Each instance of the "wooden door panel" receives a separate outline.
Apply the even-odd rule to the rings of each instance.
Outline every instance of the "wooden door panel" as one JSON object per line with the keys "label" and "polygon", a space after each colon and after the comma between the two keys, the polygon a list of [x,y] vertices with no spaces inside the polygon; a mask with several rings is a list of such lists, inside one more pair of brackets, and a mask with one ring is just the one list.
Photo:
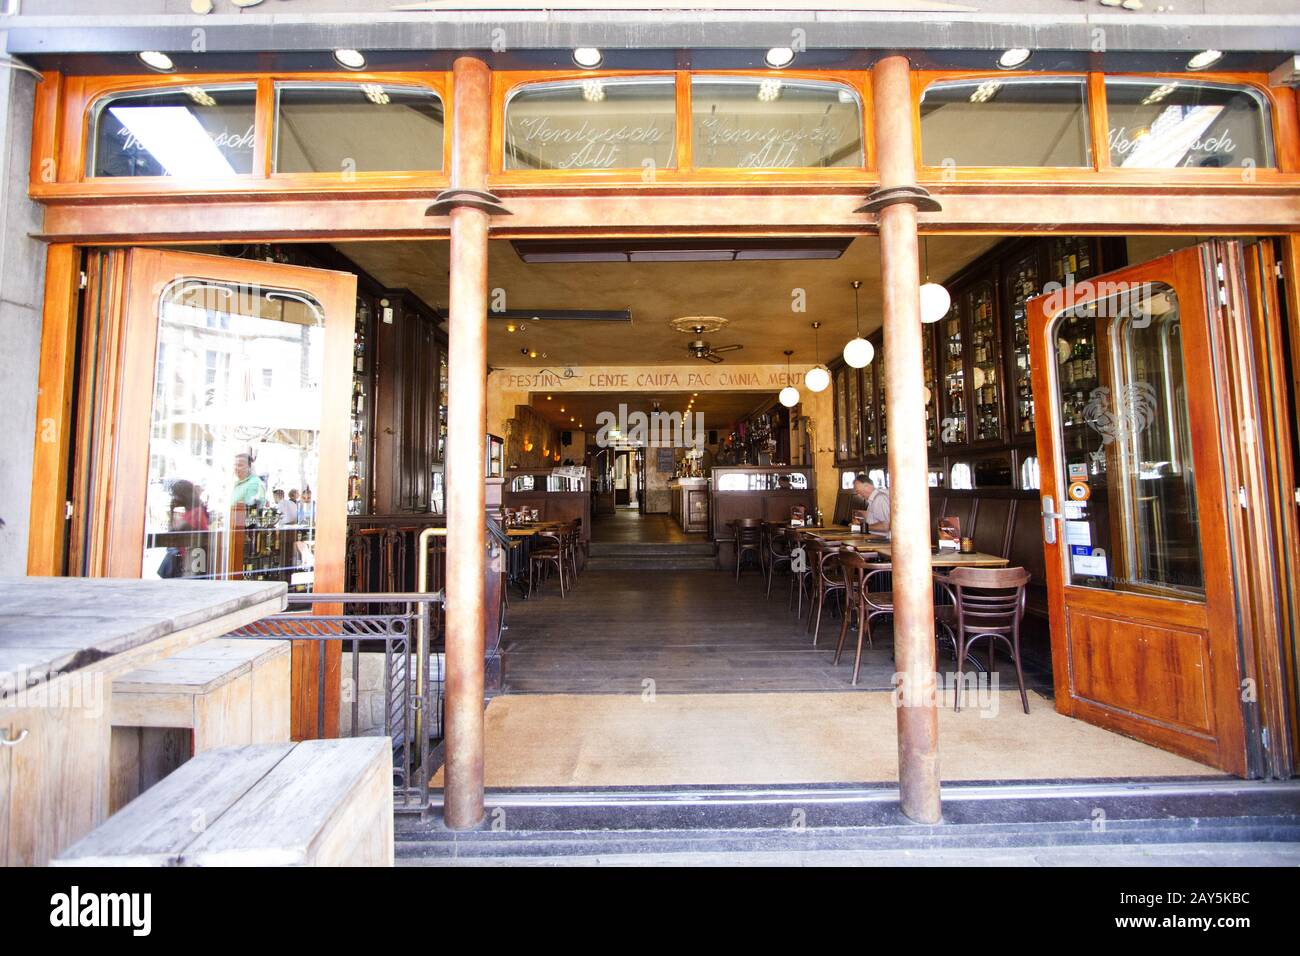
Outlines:
{"label": "wooden door panel", "polygon": [[[1208,303],[1202,248],[1198,246],[1029,301],[1030,341],[1043,511],[1050,501],[1055,542],[1043,535],[1057,710],[1240,775],[1247,771],[1244,722],[1239,687],[1241,668],[1223,442],[1224,424],[1216,398],[1223,385],[1221,333]],[[1185,578],[1152,577],[1146,563],[1155,552],[1130,550],[1147,515],[1133,509],[1137,493],[1161,504],[1147,506],[1150,514],[1167,515],[1165,498],[1140,487],[1138,438],[1146,424],[1106,435],[1093,417],[1073,424],[1072,464],[1082,460],[1080,449],[1105,448],[1107,459],[1096,478],[1082,473],[1083,511],[1067,508],[1066,435],[1057,366],[1070,360],[1068,352],[1057,352],[1057,317],[1072,313],[1094,323],[1097,372],[1091,397],[1119,416],[1125,413],[1118,400],[1123,388],[1176,387],[1181,380],[1149,372],[1134,376],[1127,341],[1152,343],[1150,302],[1143,325],[1121,300],[1110,298],[1122,290],[1134,303],[1168,285],[1174,292],[1181,364],[1188,387],[1160,394],[1154,412],[1168,412],[1168,421],[1185,421],[1190,448],[1180,450],[1181,464],[1195,480],[1196,516],[1178,513],[1184,535],[1189,524],[1200,542],[1199,589]],[[1072,514],[1091,523],[1093,546],[1105,544],[1105,563],[1098,578],[1091,570],[1076,578],[1066,525]],[[1176,490],[1183,473],[1155,470],[1166,479],[1157,488]],[[1086,306],[1103,298],[1121,311]],[[1176,549],[1184,538],[1159,538]],[[1115,404],[1103,404],[1113,389]]]}
{"label": "wooden door panel", "polygon": [[1205,630],[1185,629],[1067,606],[1066,623],[1071,672],[1072,694],[1078,701],[1105,706],[1125,713],[1137,720],[1149,720],[1212,736],[1215,730],[1213,703],[1209,679],[1212,672],[1208,638]]}
{"label": "wooden door panel", "polygon": [[[324,312],[323,358],[321,368],[317,487],[313,489],[316,501],[314,590],[333,594],[344,590],[348,460],[356,282],[352,274],[273,263],[149,248],[129,250],[123,268],[127,287],[110,332],[117,337],[100,378],[108,377],[95,414],[108,424],[101,437],[105,461],[92,481],[90,519],[108,527],[99,561],[91,554],[86,574],[138,578],[142,571],[160,306],[164,292],[181,280],[211,281],[253,290],[284,290],[311,296]],[[293,733],[296,738],[318,736],[320,654],[322,644],[295,641],[293,652]],[[339,644],[325,646],[324,737],[337,734]],[[319,605],[316,613],[331,613],[330,605]],[[241,535],[232,523],[232,541]]]}

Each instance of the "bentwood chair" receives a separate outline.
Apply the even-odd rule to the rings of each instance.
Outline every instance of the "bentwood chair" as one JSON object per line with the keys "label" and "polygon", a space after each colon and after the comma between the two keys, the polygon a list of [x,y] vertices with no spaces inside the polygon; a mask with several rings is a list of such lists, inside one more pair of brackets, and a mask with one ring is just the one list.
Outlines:
{"label": "bentwood chair", "polygon": [[794,536],[790,529],[778,526],[768,525],[766,531],[767,596],[770,598],[773,577],[778,569],[783,566],[788,572],[791,568],[794,543]]}
{"label": "bentwood chair", "polygon": [[738,582],[744,558],[747,554],[757,558],[761,572],[763,564],[762,537],[762,521],[758,519],[738,519],[732,523],[735,533],[735,555],[736,559],[735,576]]}
{"label": "bentwood chair", "polygon": [[954,643],[957,672],[955,709],[959,711],[963,689],[962,672],[968,651],[976,641],[985,638],[989,640],[988,669],[991,675],[995,668],[995,645],[1000,641],[1007,646],[1014,664],[1024,713],[1029,713],[1020,649],[1020,626],[1024,613],[1027,587],[1032,575],[1024,568],[959,568],[944,575],[936,573],[935,578],[952,598],[952,604],[936,607],[937,621]]}
{"label": "bentwood chair", "polygon": [[835,557],[845,546],[809,536],[805,542],[810,572],[809,581],[812,588],[810,595],[810,610],[806,630],[813,634],[813,646],[818,644],[820,624],[826,599],[833,596],[838,603],[842,600],[845,589],[844,579],[834,561]]}
{"label": "bentwood chair", "polygon": [[835,554],[846,586],[846,606],[842,621],[833,665],[838,665],[844,645],[851,615],[856,614],[857,624],[857,642],[852,680],[854,687],[858,684],[865,635],[866,644],[872,647],[872,627],[877,617],[894,613],[892,592],[878,589],[881,584],[890,581],[892,567],[887,563],[876,562],[876,553],[860,553],[847,549]]}
{"label": "bentwood chair", "polygon": [[549,576],[550,568],[554,567],[558,571],[561,597],[566,595],[566,571],[568,564],[568,544],[563,528],[540,532],[536,537],[534,546],[529,555],[529,597],[533,594],[535,583],[539,576]]}

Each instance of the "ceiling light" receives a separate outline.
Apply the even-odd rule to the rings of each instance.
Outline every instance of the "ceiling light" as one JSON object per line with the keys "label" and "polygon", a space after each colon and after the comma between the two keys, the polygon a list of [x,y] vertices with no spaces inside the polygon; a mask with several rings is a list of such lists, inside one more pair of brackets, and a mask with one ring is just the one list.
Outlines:
{"label": "ceiling light", "polygon": [[190,97],[194,104],[203,107],[213,107],[217,105],[216,100],[206,91],[203,88],[195,86],[183,87],[183,92]]}
{"label": "ceiling light", "polygon": [[[809,390],[818,394],[829,386],[831,379],[829,371],[825,366],[819,363],[806,373],[804,381]],[[819,339],[817,333],[821,324],[820,320],[812,323],[815,336],[814,357],[820,354]]]}
{"label": "ceiling light", "polygon": [[920,319],[922,323],[929,324],[939,321],[947,314],[951,306],[951,295],[941,284],[931,282],[929,277],[928,256],[928,237],[924,237],[924,273],[926,281],[919,289]]}
{"label": "ceiling light", "polygon": [[362,70],[366,65],[366,61],[365,57],[361,52],[354,49],[337,49],[333,51],[333,56],[336,62],[341,66],[350,70]]}
{"label": "ceiling light", "polygon": [[594,69],[600,66],[603,61],[603,54],[598,48],[584,47],[574,49],[572,55],[575,64],[585,69]]}
{"label": "ceiling light", "polygon": [[1161,102],[1177,89],[1178,83],[1164,83],[1154,89],[1141,101],[1141,105],[1146,106],[1156,105]]}
{"label": "ceiling light", "polygon": [[771,78],[765,78],[761,80],[757,94],[757,98],[762,102],[774,102],[779,98],[782,87],[782,83],[779,79]]}
{"label": "ceiling light", "polygon": [[1196,54],[1188,60],[1186,68],[1193,71],[1202,70],[1206,69],[1216,64],[1222,59],[1224,55],[1221,51],[1209,49]]}
{"label": "ceiling light", "polygon": [[517,328],[515,324],[511,323],[506,326],[506,330],[508,333],[512,333],[516,332]]}
{"label": "ceiling light", "polygon": [[174,62],[167,54],[156,51],[144,51],[137,54],[142,63],[150,69],[160,72],[172,72],[175,68]]}
{"label": "ceiling light", "polygon": [[774,69],[780,69],[788,66],[793,62],[795,55],[793,49],[786,47],[770,48],[765,55],[765,61],[768,66]]}
{"label": "ceiling light", "polygon": [[603,101],[605,97],[604,87],[602,81],[595,79],[582,80],[581,86],[583,99],[588,102],[593,103]]}
{"label": "ceiling light", "polygon": [[378,84],[362,84],[361,89],[367,100],[376,105],[388,105],[391,101],[389,96],[382,85]]}
{"label": "ceiling light", "polygon": [[530,351],[529,353],[529,357],[534,359],[538,357],[538,353],[535,351]]}
{"label": "ceiling light", "polygon": [[928,324],[940,321],[949,311],[951,306],[951,296],[947,289],[939,283],[928,282],[920,286],[920,314],[921,322]]}
{"label": "ceiling light", "polygon": [[854,290],[855,312],[855,338],[846,343],[842,352],[845,363],[851,367],[862,368],[871,362],[874,356],[874,348],[871,343],[862,337],[860,331],[860,318],[858,296],[858,292],[862,283],[861,280],[853,280],[851,284]]}
{"label": "ceiling light", "polygon": [[1008,70],[1014,69],[1024,64],[1032,55],[1030,50],[1025,48],[1011,48],[1003,52],[998,60],[998,68]]}
{"label": "ceiling light", "polygon": [[1002,86],[1002,81],[991,80],[980,84],[968,99],[973,103],[983,103],[993,98]]}
{"label": "ceiling light", "polygon": [[829,370],[823,365],[817,365],[810,369],[805,376],[805,384],[811,392],[818,393],[823,391],[829,386],[831,378]]}
{"label": "ceiling light", "polygon": [[[800,397],[798,390],[792,385],[786,385],[780,392],[778,397],[781,404],[790,409],[799,403]],[[791,377],[790,370],[790,357],[794,352],[791,350],[785,350],[784,355],[786,356],[787,368],[786,380],[789,381]]]}

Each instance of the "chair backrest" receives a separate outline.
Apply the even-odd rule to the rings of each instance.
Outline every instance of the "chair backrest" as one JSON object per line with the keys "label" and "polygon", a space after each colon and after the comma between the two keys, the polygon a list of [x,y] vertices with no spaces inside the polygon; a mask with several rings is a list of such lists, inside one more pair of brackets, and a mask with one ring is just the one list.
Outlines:
{"label": "chair backrest", "polygon": [[735,521],[736,537],[737,545],[754,545],[761,544],[763,531],[763,523],[761,519],[746,518]]}
{"label": "chair backrest", "polygon": [[788,557],[796,544],[796,535],[792,529],[780,526],[768,526],[767,545],[770,554],[777,557]]}
{"label": "chair backrest", "polygon": [[1024,568],[958,568],[951,569],[945,579],[953,589],[958,613],[962,626],[968,630],[989,631],[1008,631],[1018,626],[1024,607],[1026,586],[1033,576]]}

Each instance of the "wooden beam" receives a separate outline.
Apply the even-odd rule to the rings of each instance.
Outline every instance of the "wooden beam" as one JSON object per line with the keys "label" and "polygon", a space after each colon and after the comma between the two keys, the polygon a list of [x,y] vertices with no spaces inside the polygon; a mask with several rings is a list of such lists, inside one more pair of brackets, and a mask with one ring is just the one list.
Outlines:
{"label": "wooden beam", "polygon": [[[1017,184],[929,184],[943,211],[920,214],[919,229],[925,233],[998,233],[1139,234],[1180,233],[1234,235],[1290,232],[1300,220],[1300,188],[1268,185],[1245,187],[1076,186]],[[873,182],[850,189],[643,191],[574,194],[501,191],[513,214],[491,223],[492,238],[512,238],[827,235],[857,236],[876,232],[875,217],[855,212]],[[46,207],[43,237],[52,242],[117,243],[349,240],[447,237],[449,219],[425,216],[430,197],[296,197],[269,201],[214,199],[59,204]]]}

